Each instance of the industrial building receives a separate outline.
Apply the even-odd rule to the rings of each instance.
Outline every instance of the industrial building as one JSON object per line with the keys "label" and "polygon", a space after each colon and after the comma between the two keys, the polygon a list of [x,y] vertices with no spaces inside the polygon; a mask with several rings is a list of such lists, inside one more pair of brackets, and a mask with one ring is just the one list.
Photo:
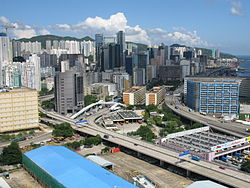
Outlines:
{"label": "industrial building", "polygon": [[[187,80],[186,87],[186,99],[185,99],[187,106],[196,111],[210,114],[231,115],[238,114],[239,110],[239,91],[241,80],[233,78],[217,78],[213,79],[209,78],[204,79],[203,79]],[[185,88],[184,90],[184,96],[185,94]]]}
{"label": "industrial building", "polygon": [[80,110],[84,106],[84,102],[83,95],[84,95],[83,88],[83,76],[75,71],[73,70],[67,70],[64,72],[58,72],[55,77],[54,83],[55,89],[55,108],[58,113],[62,114],[75,113]]}
{"label": "industrial building", "polygon": [[152,90],[146,93],[146,105],[152,104],[157,106],[158,105],[163,101],[164,101],[166,93],[166,90],[164,86],[160,86],[162,87],[153,87]]}
{"label": "industrial building", "polygon": [[144,86],[135,86],[131,88],[130,89],[123,93],[123,100],[124,104],[129,105],[134,105],[143,104],[145,103],[145,99],[146,87]]}
{"label": "industrial building", "polygon": [[39,126],[38,105],[38,95],[37,90],[30,89],[25,87],[18,87],[20,88],[9,89],[11,88],[0,89],[0,133],[7,132],[17,131],[22,130],[36,128]]}
{"label": "industrial building", "polygon": [[215,159],[218,159],[226,155],[232,155],[235,153],[241,153],[245,150],[250,150],[250,137],[240,138],[235,137],[212,132],[208,126],[205,127],[184,131],[176,133],[170,134],[160,140],[159,143],[161,145],[175,150],[179,152],[182,152],[188,149],[192,155],[198,156],[206,160],[211,161]]}
{"label": "industrial building", "polygon": [[128,182],[108,171],[102,168],[96,164],[89,160],[77,154],[63,146],[44,146],[39,148],[29,151],[23,154],[23,164],[26,169],[41,183],[47,187],[60,188],[78,188],[82,187],[95,188],[99,187],[104,188],[124,187],[128,188],[136,187]]}

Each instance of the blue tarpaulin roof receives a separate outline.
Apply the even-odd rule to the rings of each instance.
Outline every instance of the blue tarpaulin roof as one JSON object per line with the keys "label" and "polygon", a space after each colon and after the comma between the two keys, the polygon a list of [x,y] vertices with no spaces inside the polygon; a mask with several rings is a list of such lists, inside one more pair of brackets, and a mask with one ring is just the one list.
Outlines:
{"label": "blue tarpaulin roof", "polygon": [[77,188],[81,187],[96,188],[131,188],[136,186],[126,181],[110,172],[100,167],[96,164],[85,158],[75,153],[63,146],[45,146],[29,151],[23,154],[35,163],[41,168],[56,179],[59,182],[63,185],[68,188]]}

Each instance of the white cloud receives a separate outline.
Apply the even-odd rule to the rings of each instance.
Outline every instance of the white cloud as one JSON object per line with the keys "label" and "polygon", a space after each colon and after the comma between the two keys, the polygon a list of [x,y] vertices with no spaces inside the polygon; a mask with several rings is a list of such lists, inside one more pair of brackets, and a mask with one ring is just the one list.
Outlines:
{"label": "white cloud", "polygon": [[51,33],[46,29],[42,29],[39,31],[40,35],[47,35]]}
{"label": "white cloud", "polygon": [[[76,24],[69,24],[65,23],[52,25],[45,27],[40,26],[36,25],[28,25],[18,22],[11,23],[17,28],[10,30],[15,38],[29,38],[34,36],[38,33],[39,34],[44,35],[52,33],[63,33],[69,35],[82,37],[88,35],[94,37],[94,34],[98,33],[102,33],[106,36],[114,36],[119,30],[125,31],[126,35],[126,41],[139,42],[147,44],[158,44],[163,42],[168,45],[175,43],[184,44],[190,46],[202,46],[207,47],[211,45],[199,37],[196,31],[188,31],[182,27],[174,27],[172,32],[167,31],[161,28],[152,28],[146,29],[142,28],[138,25],[132,26],[128,25],[128,21],[124,13],[119,12],[112,15],[106,19],[98,16],[94,17],[89,17],[82,21]],[[0,17],[0,22],[1,20],[10,21],[4,17]]]}
{"label": "white cloud", "polygon": [[6,24],[10,23],[9,19],[3,16],[0,16],[0,22],[4,23],[2,24]]}
{"label": "white cloud", "polygon": [[15,29],[14,31],[13,29],[13,34],[15,38],[30,38],[34,36],[36,36],[36,31],[33,29],[29,29],[23,30]]}
{"label": "white cloud", "polygon": [[52,29],[59,30],[66,30],[71,29],[71,26],[68,24],[56,24],[52,26],[48,26]]}
{"label": "white cloud", "polygon": [[168,32],[160,28],[144,29],[139,26],[140,25],[132,26],[128,25],[128,21],[124,13],[119,12],[106,19],[98,16],[94,17],[89,17],[79,23],[74,25],[64,24],[56,24],[49,27],[51,29],[55,31],[59,31],[69,33],[74,33],[83,36],[88,35],[92,36],[96,33],[102,33],[105,35],[114,35],[121,30],[125,31],[126,35],[126,40],[128,41],[139,42],[147,44],[158,44],[163,42],[167,44],[177,43],[181,43],[186,45],[190,45],[209,46],[209,44],[205,41],[201,40],[196,31],[188,32],[185,28],[181,27],[173,27],[173,29],[177,31],[172,32]]}
{"label": "white cloud", "polygon": [[230,9],[231,14],[237,16],[243,16],[244,15],[241,9],[242,9],[242,5],[241,2],[238,1],[238,2],[233,1],[231,4],[232,4],[232,7]]}

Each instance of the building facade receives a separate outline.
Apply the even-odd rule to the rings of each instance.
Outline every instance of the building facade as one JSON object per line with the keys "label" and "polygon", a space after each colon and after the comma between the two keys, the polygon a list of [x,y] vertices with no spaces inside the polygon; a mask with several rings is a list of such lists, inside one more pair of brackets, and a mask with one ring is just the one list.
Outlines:
{"label": "building facade", "polygon": [[153,87],[152,90],[146,93],[146,105],[152,104],[157,106],[158,105],[162,102],[164,101],[166,93],[166,90],[164,86],[160,86],[162,87]]}
{"label": "building facade", "polygon": [[143,104],[145,103],[145,99],[146,87],[142,86],[135,86],[131,88],[127,91],[123,93],[123,103],[127,105],[134,105]]}
{"label": "building facade", "polygon": [[64,72],[58,72],[55,77],[54,83],[55,91],[55,109],[58,113],[62,114],[66,114],[70,113],[71,114],[76,112],[82,108],[84,104],[84,102],[83,95],[84,97],[83,88],[83,78],[84,77],[72,70],[68,70]]}
{"label": "building facade", "polygon": [[186,103],[190,108],[200,112],[211,114],[216,114],[229,115],[238,114],[239,110],[239,93],[240,81],[227,79],[227,80],[220,79],[212,80],[208,78],[207,80],[187,80],[187,92]]}
{"label": "building facade", "polygon": [[19,87],[21,88],[16,88],[13,90],[0,90],[0,133],[32,129],[32,128],[36,128],[39,126],[38,105],[38,94],[36,90],[28,89],[29,88]]}

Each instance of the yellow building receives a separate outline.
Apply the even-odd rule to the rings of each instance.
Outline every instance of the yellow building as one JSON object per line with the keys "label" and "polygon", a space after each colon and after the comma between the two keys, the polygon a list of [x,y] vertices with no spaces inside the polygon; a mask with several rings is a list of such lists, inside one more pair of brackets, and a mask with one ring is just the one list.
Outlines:
{"label": "yellow building", "polygon": [[146,87],[144,86],[134,86],[128,90],[127,91],[123,93],[123,103],[127,105],[132,105],[143,104],[145,103],[145,99]]}
{"label": "yellow building", "polygon": [[152,90],[146,93],[146,105],[152,104],[157,105],[158,105],[165,99],[166,91],[165,86],[160,86],[162,87],[153,87]]}
{"label": "yellow building", "polygon": [[0,90],[0,133],[27,129],[36,128],[39,126],[38,103],[38,95],[37,90],[30,89],[22,87],[21,88],[17,88],[10,90],[6,89]]}

